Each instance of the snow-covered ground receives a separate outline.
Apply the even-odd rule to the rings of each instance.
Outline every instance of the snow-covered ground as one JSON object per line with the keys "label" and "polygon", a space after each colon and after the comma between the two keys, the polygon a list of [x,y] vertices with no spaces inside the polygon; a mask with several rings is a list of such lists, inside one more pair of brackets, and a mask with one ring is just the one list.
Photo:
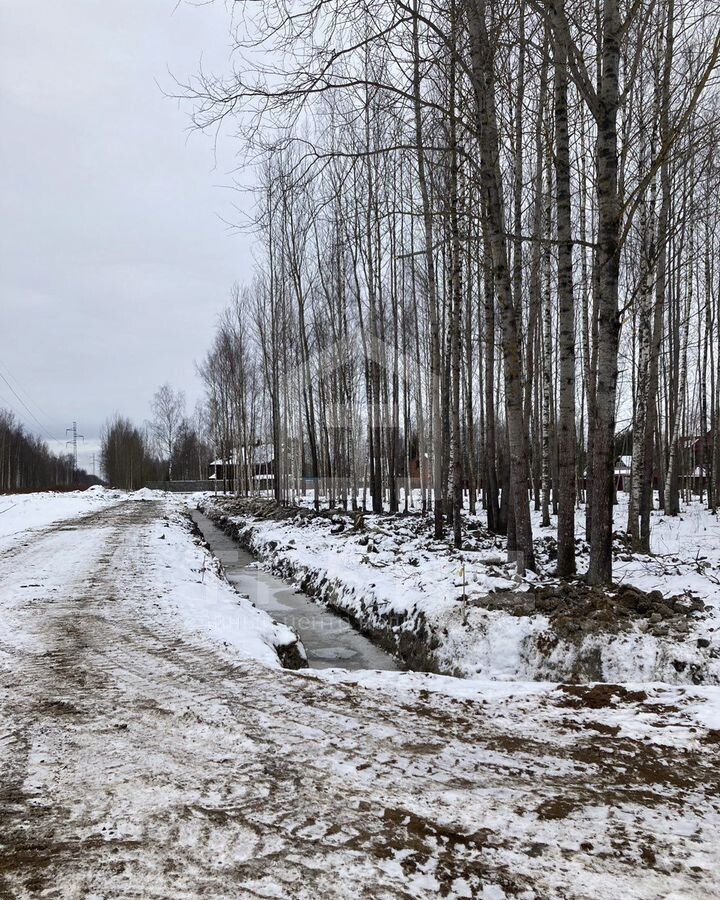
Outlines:
{"label": "snow-covered ground", "polygon": [[[175,622],[178,630],[195,632],[269,665],[279,665],[276,648],[294,643],[297,637],[286,627],[273,624],[269,617],[235,592],[220,573],[216,561],[193,538],[182,502],[164,499],[162,494],[143,490],[128,494],[100,489],[70,494],[48,494],[20,495],[14,520],[10,546],[3,555],[2,600],[3,641],[0,652],[11,652],[16,641],[27,642],[34,632],[24,624],[27,616],[33,617],[33,605],[27,603],[28,595],[41,589],[59,597],[70,595],[83,577],[91,587],[95,585],[98,548],[106,543],[116,521],[143,521],[144,505],[163,502],[163,516],[152,515],[143,528],[142,539],[134,542],[133,551],[140,553],[133,561],[136,573],[143,575],[143,615],[156,614]],[[29,528],[21,530],[23,509],[27,510]],[[131,551],[125,545],[118,552]]]}
{"label": "snow-covered ground", "polygon": [[0,553],[0,896],[191,898],[436,898],[707,898],[720,895],[720,688],[664,684],[584,685],[464,680],[413,672],[288,671],[280,667],[273,647],[293,637],[234,593],[188,525],[177,499],[146,493],[113,498],[99,508],[91,496],[73,517],[49,526],[55,514],[33,517],[31,528]]}
{"label": "snow-covered ground", "polygon": [[[652,557],[634,554],[622,547],[616,547],[614,563],[614,576],[617,581],[633,584],[647,591],[659,590],[666,596],[677,595],[690,591],[701,598],[716,614],[720,614],[720,515],[710,513],[704,504],[694,501],[685,505],[678,517],[670,517],[657,510],[652,513],[651,542]],[[621,494],[619,503],[615,510],[615,526],[617,530],[625,530],[627,518],[627,494]],[[587,555],[583,554],[582,562],[587,565]]]}
{"label": "snow-covered ground", "polygon": [[[535,679],[720,683],[720,519],[694,503],[675,520],[654,515],[652,556],[636,556],[617,543],[615,573],[621,588],[608,597],[601,593],[576,596],[552,577],[553,529],[535,528],[541,572],[519,581],[506,561],[504,539],[488,534],[480,517],[469,519],[466,547],[461,553],[432,538],[428,516],[365,516],[363,529],[355,531],[351,515],[313,517],[303,510],[286,518],[263,518],[209,498],[204,501],[208,514],[220,515],[268,566],[323,601],[351,615],[361,626],[385,633],[411,659],[423,646],[432,649],[432,661],[443,672],[487,679]],[[579,569],[588,565],[581,515],[578,519]],[[645,599],[627,589],[633,585],[644,591],[658,591],[647,610],[642,605]],[[616,509],[616,526],[622,529],[628,512],[623,502]],[[533,591],[541,585],[548,589],[541,596]]]}
{"label": "snow-covered ground", "polygon": [[16,542],[27,538],[29,533],[65,519],[100,509],[120,498],[119,492],[109,491],[99,487],[93,487],[85,491],[59,492],[47,492],[7,495],[0,496],[0,551],[5,550]]}

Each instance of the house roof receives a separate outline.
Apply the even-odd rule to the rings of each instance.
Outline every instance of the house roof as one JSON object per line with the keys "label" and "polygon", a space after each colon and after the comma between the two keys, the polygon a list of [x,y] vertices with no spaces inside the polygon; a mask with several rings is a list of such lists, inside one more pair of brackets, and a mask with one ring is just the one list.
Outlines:
{"label": "house roof", "polygon": [[[274,448],[272,444],[260,444],[250,448],[249,456],[252,463],[257,464],[271,463],[274,459]],[[221,457],[210,462],[209,465],[213,467],[228,465],[237,465],[239,458],[238,450],[234,450],[229,458],[224,461]],[[245,447],[241,448],[243,460],[245,459]]]}
{"label": "house roof", "polygon": [[236,462],[236,458],[233,453],[233,456],[226,460],[219,458],[210,462],[209,465],[211,466],[234,465]]}
{"label": "house roof", "polygon": [[615,463],[614,474],[617,475],[621,475],[630,474],[632,465],[632,457],[628,455],[618,456]]}

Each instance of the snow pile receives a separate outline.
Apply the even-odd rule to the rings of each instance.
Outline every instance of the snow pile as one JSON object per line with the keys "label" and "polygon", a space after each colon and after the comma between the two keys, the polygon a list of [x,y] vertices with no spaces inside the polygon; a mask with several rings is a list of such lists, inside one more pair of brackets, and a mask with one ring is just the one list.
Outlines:
{"label": "snow pile", "polygon": [[[675,522],[673,565],[678,574],[664,579],[636,555],[617,565],[619,579],[668,598],[691,587],[706,602],[708,613],[680,612],[669,608],[670,623],[632,617],[620,624],[593,620],[588,628],[558,628],[558,618],[534,607],[535,586],[554,583],[548,574],[518,582],[505,561],[501,539],[481,537],[480,522],[469,521],[468,548],[461,554],[430,537],[427,521],[417,516],[365,516],[364,528],[356,533],[349,516],[313,516],[303,511],[289,517],[274,515],[267,519],[245,514],[239,507],[208,503],[204,511],[235,536],[273,570],[315,598],[349,616],[361,628],[413,667],[484,679],[575,681],[662,681],[672,683],[720,683],[717,589],[711,580],[717,569],[720,549],[711,550],[718,521],[707,513],[688,517],[694,529],[707,529],[706,568],[690,573],[696,554],[689,556],[687,529]],[[505,595],[516,601],[507,612],[495,599]],[[667,548],[671,539],[669,525],[662,534]],[[546,574],[553,567],[545,558]]]}
{"label": "snow pile", "polygon": [[86,496],[102,495],[108,493],[118,493],[113,491],[108,491],[108,489],[102,485],[96,484],[86,489],[84,492]]}
{"label": "snow pile", "polygon": [[159,500],[165,498],[165,493],[158,490],[152,490],[146,487],[140,489],[131,493],[130,496],[131,499],[140,501],[147,500]]}

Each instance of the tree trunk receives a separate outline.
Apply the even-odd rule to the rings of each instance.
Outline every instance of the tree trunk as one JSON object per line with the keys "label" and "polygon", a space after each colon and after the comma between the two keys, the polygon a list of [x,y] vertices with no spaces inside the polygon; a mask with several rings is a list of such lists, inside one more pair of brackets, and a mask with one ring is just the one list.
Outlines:
{"label": "tree trunk", "polygon": [[434,535],[436,539],[442,539],[444,532],[444,525],[442,499],[442,459],[443,453],[440,408],[440,384],[441,378],[440,345],[433,240],[433,222],[425,166],[425,156],[422,121],[420,59],[418,23],[419,9],[419,0],[414,0],[413,9],[413,92],[418,181],[422,201],[426,270],[426,288],[430,318],[431,344],[430,377],[431,411],[431,422],[433,445]]}
{"label": "tree trunk", "polygon": [[517,540],[516,566],[519,574],[535,569],[528,491],[527,439],[523,411],[522,368],[518,331],[508,263],[508,245],[505,229],[495,94],[495,78],[493,58],[487,32],[485,0],[474,0],[468,6],[472,62],[477,104],[480,154],[480,174],[488,221],[488,231],[493,262],[494,281],[501,314],[505,393],[508,438]]}
{"label": "tree trunk", "polygon": [[575,318],[572,261],[570,166],[567,101],[567,61],[564,45],[556,39],[554,43],[555,155],[556,203],[556,228],[558,244],[557,280],[558,300],[559,350],[558,477],[557,479],[558,511],[557,534],[558,552],[557,567],[560,577],[575,575],[576,434],[575,425],[576,408],[575,397]]}
{"label": "tree trunk", "polygon": [[614,472],[614,445],[616,414],[616,390],[618,374],[619,318],[618,304],[620,207],[618,192],[618,160],[617,117],[619,105],[620,19],[617,0],[604,0],[602,10],[602,68],[598,98],[596,156],[598,211],[597,259],[598,275],[598,326],[596,408],[593,448],[592,513],[588,581],[595,585],[610,584],[612,580],[612,555]]}

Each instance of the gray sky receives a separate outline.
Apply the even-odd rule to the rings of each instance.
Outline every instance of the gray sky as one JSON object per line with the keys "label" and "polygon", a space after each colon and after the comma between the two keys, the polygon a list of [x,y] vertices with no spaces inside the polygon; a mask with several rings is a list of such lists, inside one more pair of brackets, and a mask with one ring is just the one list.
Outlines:
{"label": "gray sky", "polygon": [[[169,91],[174,87],[167,69],[180,78],[196,72],[202,54],[205,69],[224,69],[227,56],[227,13],[222,3],[197,7],[165,0],[0,0],[0,242],[0,369],[49,433],[61,439],[74,418],[88,439],[79,462],[87,466],[103,421],[116,410],[140,422],[149,416],[149,401],[158,384],[167,381],[187,392],[190,409],[202,392],[194,368],[209,346],[218,314],[226,304],[232,282],[248,278],[251,265],[249,237],[231,232],[221,219],[238,219],[233,207],[248,200],[230,189],[233,146],[229,140],[220,143],[216,161],[210,137],[188,133],[188,114],[161,93],[156,81]],[[0,406],[11,406],[32,431],[43,432],[0,378]]]}

